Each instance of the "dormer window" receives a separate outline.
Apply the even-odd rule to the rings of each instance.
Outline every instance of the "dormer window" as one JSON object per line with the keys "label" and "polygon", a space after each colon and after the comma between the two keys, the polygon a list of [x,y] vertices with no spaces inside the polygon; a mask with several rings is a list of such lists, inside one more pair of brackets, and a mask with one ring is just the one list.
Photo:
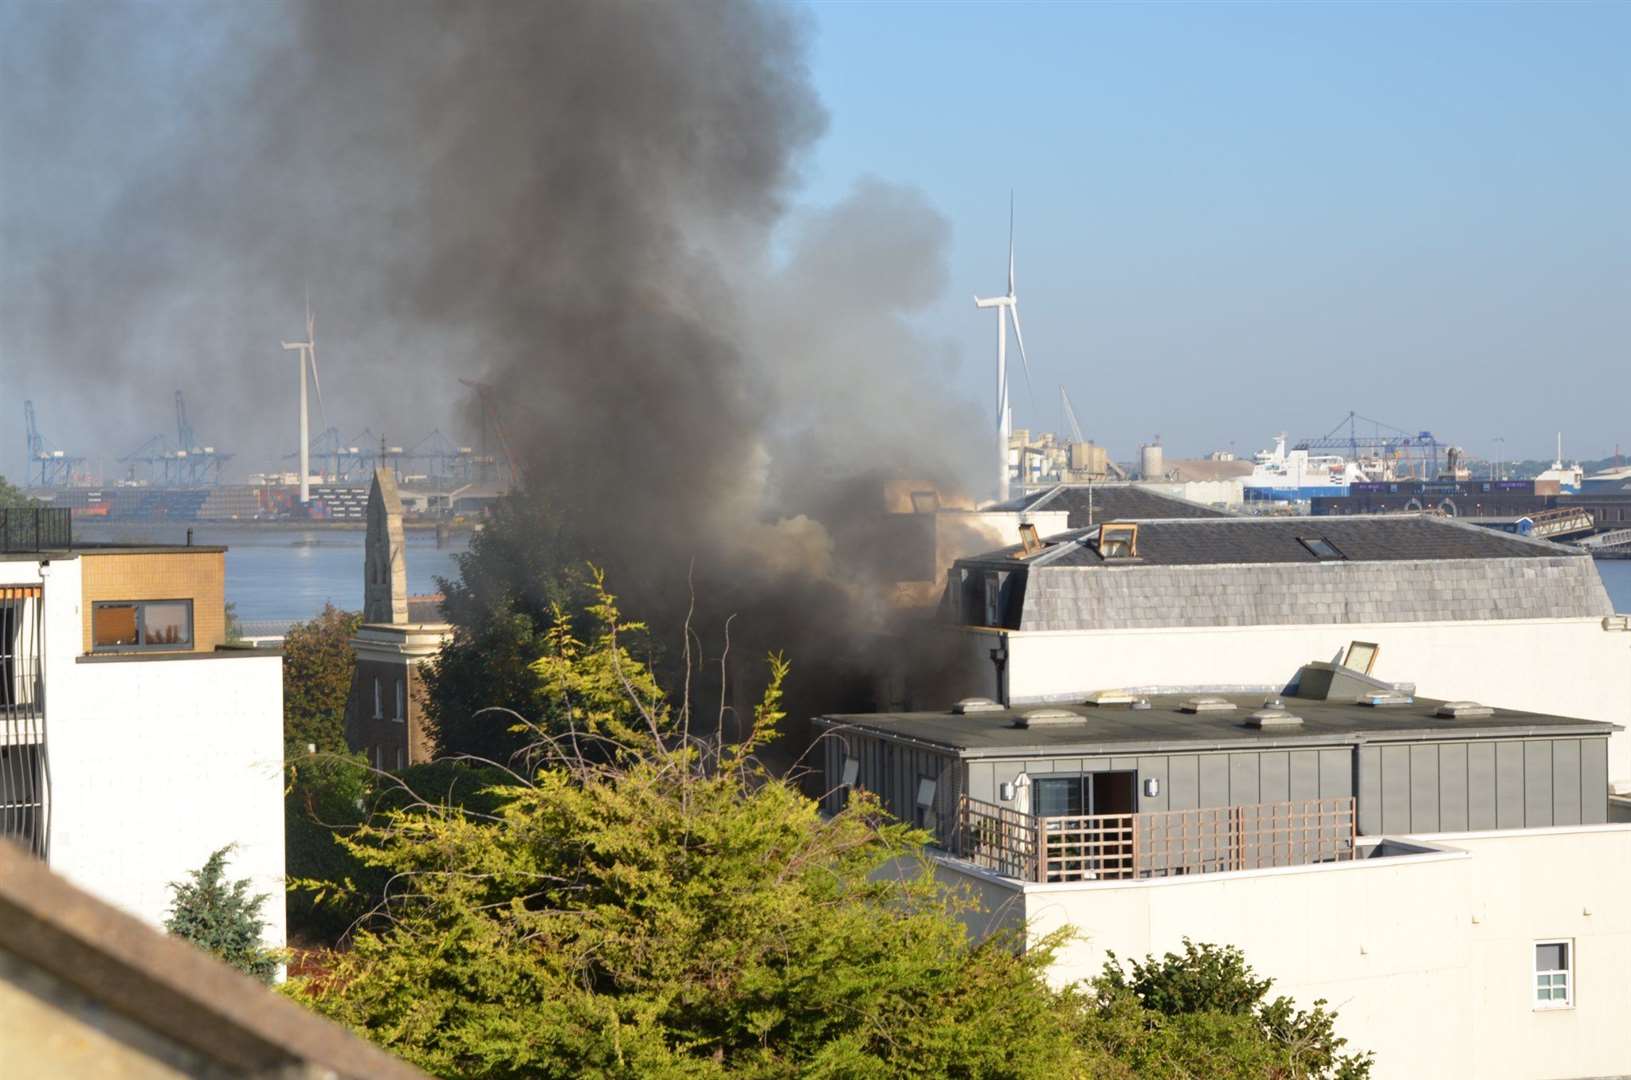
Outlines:
{"label": "dormer window", "polygon": [[1040,538],[1036,525],[1029,523],[1019,525],[1019,534],[1023,551],[1021,556],[1026,557],[1034,555],[1044,550],[1045,545]]}
{"label": "dormer window", "polygon": [[1128,524],[1105,524],[1100,527],[1097,548],[1099,554],[1102,559],[1128,559],[1137,557],[1138,525]]}
{"label": "dormer window", "polygon": [[1324,537],[1298,537],[1298,541],[1317,559],[1324,561],[1332,561],[1345,560],[1346,556],[1332,543]]}

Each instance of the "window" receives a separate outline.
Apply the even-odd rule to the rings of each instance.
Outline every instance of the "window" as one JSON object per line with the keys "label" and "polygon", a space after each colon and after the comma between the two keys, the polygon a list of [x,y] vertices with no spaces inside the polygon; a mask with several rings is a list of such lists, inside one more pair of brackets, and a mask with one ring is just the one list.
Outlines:
{"label": "window", "polygon": [[1342,664],[1343,667],[1369,675],[1373,670],[1379,654],[1379,645],[1375,643],[1352,641],[1349,646]]}
{"label": "window", "polygon": [[1317,559],[1322,560],[1345,560],[1346,556],[1332,543],[1324,537],[1299,537],[1297,541]]}
{"label": "window", "polygon": [[916,826],[932,830],[937,828],[937,819],[935,811],[935,801],[938,784],[936,780],[925,776],[920,776],[916,796]]}
{"label": "window", "polygon": [[860,763],[859,759],[851,757],[844,759],[841,772],[841,785],[847,788],[853,788],[858,781]]}
{"label": "window", "polygon": [[192,622],[192,600],[164,600],[135,602],[95,602],[92,611],[92,651],[123,651],[189,648],[193,645]]}
{"label": "window", "polygon": [[1105,772],[1033,777],[1033,814],[1041,817],[1122,814],[1135,813],[1137,808],[1137,773],[1132,771]]}
{"label": "window", "polygon": [[1536,942],[1534,950],[1534,1004],[1537,1009],[1572,1008],[1572,942],[1568,940]]}
{"label": "window", "polygon": [[1028,557],[1043,551],[1045,546],[1039,537],[1037,527],[1029,522],[1019,525],[1019,534],[1023,552],[1022,557]]}
{"label": "window", "polygon": [[383,710],[381,685],[379,679],[376,677],[373,682],[374,700],[374,706],[373,717],[376,719],[383,719],[384,715]]}
{"label": "window", "polygon": [[402,680],[398,679],[395,685],[395,714],[394,719],[398,722],[404,722],[405,717],[404,706],[404,685]]}
{"label": "window", "polygon": [[1114,559],[1133,558],[1137,556],[1138,525],[1134,524],[1107,524],[1100,527],[1097,549],[1102,559]]}
{"label": "window", "polygon": [[403,752],[402,748],[398,747],[395,752],[396,764],[397,771],[401,771],[404,767],[403,756]]}

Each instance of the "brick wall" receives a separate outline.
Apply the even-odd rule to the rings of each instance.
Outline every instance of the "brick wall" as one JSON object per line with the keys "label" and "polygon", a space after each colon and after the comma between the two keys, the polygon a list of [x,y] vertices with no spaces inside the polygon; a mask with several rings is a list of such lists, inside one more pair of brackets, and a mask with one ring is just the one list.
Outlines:
{"label": "brick wall", "polygon": [[88,654],[92,648],[92,612],[95,601],[191,600],[193,604],[193,645],[190,652],[210,652],[226,641],[224,581],[225,573],[224,552],[220,550],[153,552],[82,552],[82,647]]}

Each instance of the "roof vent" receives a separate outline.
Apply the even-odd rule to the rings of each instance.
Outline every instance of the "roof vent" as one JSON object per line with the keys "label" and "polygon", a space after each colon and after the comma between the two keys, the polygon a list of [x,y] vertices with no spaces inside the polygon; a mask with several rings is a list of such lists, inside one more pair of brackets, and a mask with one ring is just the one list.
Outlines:
{"label": "roof vent", "polygon": [[1357,699],[1358,704],[1375,707],[1399,706],[1411,704],[1414,700],[1412,695],[1395,690],[1374,691],[1361,694]]}
{"label": "roof vent", "polygon": [[1086,716],[1069,710],[1053,708],[1039,708],[1025,711],[1014,718],[1013,726],[1019,728],[1060,726],[1086,723]]}
{"label": "roof vent", "polygon": [[1088,695],[1084,704],[1097,706],[1114,705],[1131,705],[1140,700],[1138,695],[1122,690],[1117,689],[1113,690],[1100,690]]}
{"label": "roof vent", "polygon": [[1179,707],[1180,712],[1191,714],[1232,711],[1236,709],[1236,705],[1224,698],[1215,696],[1200,696],[1185,700]]}
{"label": "roof vent", "polygon": [[959,700],[951,709],[952,714],[962,715],[987,712],[1002,711],[1004,707],[991,699],[982,697],[970,697]]}
{"label": "roof vent", "polygon": [[1274,729],[1298,727],[1303,725],[1302,717],[1287,712],[1282,708],[1266,707],[1251,713],[1244,722],[1245,727],[1260,729]]}
{"label": "roof vent", "polygon": [[1441,704],[1437,709],[1435,715],[1442,718],[1449,718],[1453,719],[1487,717],[1493,715],[1494,711],[1492,707],[1469,701],[1451,701]]}

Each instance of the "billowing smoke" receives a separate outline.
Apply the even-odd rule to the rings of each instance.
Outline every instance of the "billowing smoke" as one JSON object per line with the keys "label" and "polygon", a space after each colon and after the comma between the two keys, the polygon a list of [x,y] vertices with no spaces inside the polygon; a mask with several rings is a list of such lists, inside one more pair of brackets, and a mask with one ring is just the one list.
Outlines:
{"label": "billowing smoke", "polygon": [[911,330],[908,316],[943,290],[948,225],[913,192],[870,180],[825,209],[797,206],[798,169],[825,124],[804,64],[808,30],[798,11],[780,5],[704,0],[683,3],[558,2],[7,5],[0,9],[1,352],[8,398],[32,396],[88,418],[78,432],[131,439],[157,426],[174,386],[188,386],[197,412],[246,459],[290,450],[292,366],[276,340],[299,333],[306,291],[316,306],[326,408],[335,424],[408,434],[441,425],[471,439],[475,410],[458,377],[491,382],[532,488],[609,571],[630,608],[672,627],[692,564],[704,630],[732,611],[741,650],[783,645],[805,669],[848,670],[843,655],[875,621],[872,584],[853,574],[842,538],[879,510],[888,479],[954,487],[986,445],[971,414],[947,397],[949,352]]}

